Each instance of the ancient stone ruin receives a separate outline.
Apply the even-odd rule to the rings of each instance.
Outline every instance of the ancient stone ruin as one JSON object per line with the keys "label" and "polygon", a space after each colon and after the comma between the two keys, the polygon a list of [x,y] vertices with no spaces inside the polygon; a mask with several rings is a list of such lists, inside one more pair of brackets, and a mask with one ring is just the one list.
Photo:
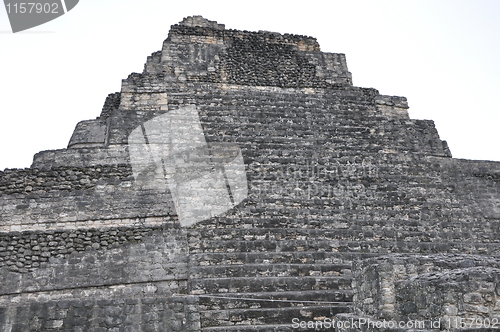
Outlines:
{"label": "ancient stone ruin", "polygon": [[[407,331],[490,331],[500,328],[500,162],[453,159],[446,143],[440,139],[432,121],[409,119],[406,98],[382,95],[375,89],[354,87],[344,54],[321,52],[317,39],[299,35],[231,30],[218,23],[194,15],[173,26],[161,50],[148,57],[143,73],[133,73],[123,81],[121,91],[108,95],[100,117],[78,123],[66,149],[39,152],[29,169],[7,169],[0,173],[0,331]],[[393,324],[425,321],[426,326]]]}

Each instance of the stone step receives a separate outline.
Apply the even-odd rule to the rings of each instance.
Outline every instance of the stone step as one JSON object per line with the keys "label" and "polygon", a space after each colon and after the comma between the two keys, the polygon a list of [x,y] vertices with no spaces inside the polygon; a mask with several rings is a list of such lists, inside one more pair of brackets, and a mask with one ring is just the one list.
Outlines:
{"label": "stone step", "polygon": [[[223,332],[227,331],[228,332],[284,332],[301,331],[300,329],[294,329],[292,324],[277,324],[275,325],[242,325],[226,326],[222,326],[206,327],[201,329],[201,332]],[[301,330],[306,331],[308,330]]]}
{"label": "stone step", "polygon": [[[420,126],[426,126],[414,122],[403,125],[394,126],[387,122],[388,126],[381,131],[381,124],[375,118],[358,120],[350,122],[341,117],[332,119],[331,115],[323,117],[319,116],[312,119],[305,119],[298,117],[288,117],[284,113],[280,114],[276,112],[260,112],[263,117],[241,116],[235,116],[233,111],[228,117],[236,118],[235,122],[225,122],[224,116],[218,113],[218,118],[201,115],[200,119],[204,126],[207,139],[218,139],[217,134],[223,132],[226,137],[237,137],[237,142],[243,145],[247,142],[271,144],[277,142],[284,142],[284,138],[292,142],[299,142],[303,144],[315,139],[327,139],[329,144],[345,143],[337,146],[343,151],[350,151],[355,152],[359,155],[359,147],[366,145],[375,147],[376,145],[380,146],[378,150],[363,150],[363,152],[376,152],[390,146],[391,150],[416,153],[435,152],[443,156],[442,143],[436,135],[420,132]],[[379,129],[374,131],[374,127]]]}
{"label": "stone step", "polygon": [[347,263],[343,264],[278,264],[258,263],[256,264],[226,265],[204,266],[196,266],[189,269],[190,278],[197,279],[197,278],[246,277],[277,277],[324,276],[338,276],[351,277],[351,264]]}
{"label": "stone step", "polygon": [[297,306],[320,305],[333,304],[330,302],[341,302],[346,305],[352,305],[353,290],[317,290],[315,291],[285,292],[242,293],[231,293],[217,294],[199,295],[199,306],[200,310],[216,310],[262,308],[293,307]]}
{"label": "stone step", "polygon": [[[248,95],[240,95],[246,102],[241,106],[234,106],[229,104],[224,107],[224,101],[231,102],[239,94],[231,93],[232,98],[226,100],[222,97],[223,106],[219,105],[214,106],[206,105],[200,112],[200,116],[205,115],[219,115],[229,113],[239,115],[239,118],[248,118],[253,117],[261,119],[267,118],[273,115],[280,115],[283,117],[300,119],[313,115],[322,115],[337,119],[351,119],[352,121],[362,119],[378,119],[381,121],[389,122],[393,121],[374,112],[363,112],[362,116],[354,118],[352,109],[339,100],[346,100],[337,96],[332,96],[328,98],[320,99],[315,99],[312,97],[302,98],[303,96],[297,98],[293,95],[287,95],[287,99],[278,99],[276,94],[272,96],[264,95],[268,98],[272,98],[272,104],[269,103],[269,99],[259,98],[257,94],[252,94],[252,99],[248,99]],[[365,109],[364,106],[373,104],[373,100],[367,99],[358,94],[356,97],[356,104],[351,105],[357,108],[361,112]],[[307,112],[291,112],[289,107],[307,109]],[[324,107],[335,105],[335,109],[324,109]]]}
{"label": "stone step", "polygon": [[[203,229],[198,230],[189,234],[195,238],[194,242],[198,242],[198,239],[203,239],[221,241],[258,241],[305,240],[309,239],[322,240],[354,240],[363,241],[389,239],[404,241],[413,238],[419,239],[426,238],[430,240],[437,238],[441,240],[461,240],[461,232],[444,232],[443,230],[435,231],[436,224],[425,222],[420,223],[411,221],[397,222],[393,221],[371,222],[360,221],[359,223],[351,224],[343,223],[342,226],[349,228],[326,229],[302,228],[239,228],[225,228]],[[445,228],[460,227],[462,223],[447,223]],[[422,230],[427,227],[429,230]]]}
{"label": "stone step", "polygon": [[241,326],[246,325],[253,328],[259,325],[263,325],[282,324],[286,322],[292,324],[294,319],[303,320],[310,320],[332,318],[337,314],[342,313],[347,313],[353,311],[350,305],[325,305],[323,306],[308,306],[279,308],[257,309],[240,309],[213,311],[200,311],[201,328],[210,327],[233,326]]}
{"label": "stone step", "polygon": [[[306,328],[296,327],[298,325],[288,324],[262,325],[237,325],[233,326],[211,327],[202,328],[201,331],[204,332],[217,332],[221,331],[236,332],[307,332],[313,331],[318,332],[331,332],[336,330],[329,325],[324,325],[328,327],[320,328],[320,324],[313,321],[319,327],[315,328],[311,328],[305,327]],[[438,332],[440,331],[425,331],[419,330],[409,331],[405,330],[404,332]],[[393,332],[402,332],[404,331],[398,330]],[[304,325],[305,324],[310,321],[304,321]]]}
{"label": "stone step", "polygon": [[[352,142],[355,146],[354,148],[362,146],[374,146],[394,142],[394,138],[389,135],[376,137],[371,133],[368,122],[364,127],[346,127],[340,126],[334,129],[330,127],[320,128],[320,131],[315,131],[309,127],[302,125],[288,125],[281,130],[276,131],[271,131],[273,124],[264,124],[260,123],[256,124],[242,124],[237,127],[233,124],[226,124],[221,128],[206,130],[206,139],[211,140],[216,139],[216,132],[222,130],[228,131],[237,129],[243,135],[239,143],[247,141],[244,137],[252,136],[258,143],[263,137],[267,140],[262,141],[264,149],[273,148],[279,149],[278,143],[283,143],[286,148],[285,139],[297,143],[300,139],[304,144],[311,140],[328,140],[330,146],[343,142]],[[339,145],[340,151],[349,151],[348,147]],[[378,150],[367,150],[366,153],[374,153]],[[265,154],[265,151],[259,150],[258,154]]]}
{"label": "stone step", "polygon": [[[314,124],[319,128],[333,132],[338,128],[340,132],[350,130],[350,132],[355,133],[363,132],[367,128],[377,128],[381,133],[380,126],[380,118],[368,116],[361,121],[340,115],[335,117],[333,114],[321,113],[317,113],[317,116],[306,119],[297,114],[288,114],[285,109],[280,109],[277,107],[272,111],[267,111],[262,108],[253,113],[243,113],[238,110],[234,110],[223,112],[200,111],[200,118],[201,122],[210,124],[217,123],[218,126],[237,126],[244,129],[249,128],[267,128],[274,129],[268,133],[271,133],[283,131],[283,128],[306,129],[311,129]],[[397,133],[399,128],[388,128],[383,133],[389,135]],[[331,121],[329,123],[321,123],[323,119]],[[227,117],[233,117],[232,122],[227,121]],[[386,119],[382,122],[390,123]],[[385,135],[378,135],[383,139]],[[276,126],[278,121],[281,126]]]}
{"label": "stone step", "polygon": [[261,156],[266,155],[267,150],[275,150],[280,153],[273,156],[279,156],[283,151],[287,151],[290,145],[287,147],[286,143],[297,143],[308,144],[316,142],[319,143],[328,141],[330,149],[335,147],[335,152],[352,153],[353,150],[358,151],[362,148],[368,148],[364,152],[368,154],[373,154],[378,153],[387,146],[391,146],[394,150],[406,148],[412,152],[417,153],[417,142],[405,140],[400,142],[396,142],[397,137],[397,133],[390,133],[385,136],[374,137],[369,131],[369,123],[363,128],[342,128],[335,130],[330,130],[330,127],[326,128],[321,128],[316,132],[310,129],[298,129],[294,126],[288,126],[282,131],[271,131],[272,124],[268,126],[260,124],[255,126],[244,125],[236,127],[234,124],[205,131],[207,141],[215,141],[221,138],[217,135],[222,131],[227,135],[233,134],[236,129],[242,136],[237,137],[237,143],[241,144],[241,147],[245,148],[247,144],[256,143],[263,147],[256,152],[256,155]]}
{"label": "stone step", "polygon": [[189,282],[190,295],[216,294],[233,293],[245,293],[298,291],[323,290],[347,290],[351,289],[351,278],[339,277],[243,277],[239,278],[209,278],[191,279]]}
{"label": "stone step", "polygon": [[205,253],[191,253],[189,257],[189,262],[190,266],[204,266],[227,265],[258,264],[341,264],[350,265],[353,260],[358,259],[376,256],[376,254],[372,254],[355,252],[346,252],[304,251],[302,252],[227,252]]}
{"label": "stone step", "polygon": [[[303,320],[302,324],[306,325],[308,323],[315,327],[303,327],[301,328],[299,324],[300,321],[295,324],[297,325],[291,324],[259,325],[238,325],[230,326],[210,327],[206,327],[201,329],[202,332],[217,332],[221,331],[234,332],[312,332],[310,331],[319,332],[335,332],[335,330],[332,326],[331,321],[324,321],[328,324],[321,325],[318,321]],[[390,330],[386,329],[382,332],[442,332],[437,330]],[[473,331],[476,332],[494,332],[492,331]],[[352,330],[351,332],[360,332],[360,330]],[[343,332],[347,332],[347,330],[340,330]],[[454,330],[453,330],[449,332],[459,332]],[[375,332],[381,332],[380,330]]]}
{"label": "stone step", "polygon": [[[312,129],[312,124],[295,123],[293,120],[277,130],[276,126],[275,119],[268,122],[259,118],[254,118],[253,122],[242,120],[242,122],[224,123],[221,125],[228,128],[237,126],[240,131],[251,131],[253,135],[260,136],[264,136],[278,139],[285,137],[290,137],[294,138],[301,137],[308,134],[312,137],[317,137],[318,133]],[[330,137],[350,139],[354,136],[358,137],[363,136],[368,139],[384,140],[389,141],[390,137],[384,136],[375,137],[371,134],[370,125],[376,123],[376,121],[366,121],[362,123],[356,122],[338,121],[336,126],[332,128],[331,124],[326,125],[322,128],[321,137]],[[216,130],[207,128],[205,132],[209,135]],[[213,123],[218,117],[210,118],[210,123]],[[224,119],[220,115],[219,119]],[[314,119],[319,122],[320,119]]]}
{"label": "stone step", "polygon": [[428,253],[451,252],[459,250],[466,251],[482,248],[481,251],[490,252],[498,252],[500,248],[499,244],[491,244],[464,242],[459,241],[453,242],[434,242],[379,240],[380,241],[361,239],[353,241],[335,240],[318,240],[313,238],[309,240],[285,240],[281,241],[269,240],[239,241],[241,240],[216,241],[202,240],[197,244],[190,244],[190,253],[221,252],[298,252],[305,251],[350,252],[390,253],[390,252],[405,253]]}
{"label": "stone step", "polygon": [[[299,196],[280,197],[279,199],[273,198],[264,199],[258,206],[251,203],[256,195],[250,191],[248,201],[244,201],[239,207],[230,211],[223,217],[209,219],[213,223],[203,222],[195,225],[195,230],[209,229],[236,228],[244,229],[261,228],[271,229],[276,228],[282,228],[297,229],[295,228],[333,230],[364,226],[368,227],[393,228],[399,231],[409,230],[414,231],[437,231],[439,225],[444,225],[449,232],[456,228],[457,233],[467,230],[472,231],[480,226],[475,223],[457,218],[455,214],[461,207],[457,204],[435,204],[435,206],[413,205],[418,209],[410,209],[410,205],[393,201],[380,202],[380,209],[385,206],[386,210],[379,210],[375,209],[377,201],[354,199],[349,200],[332,198],[305,198],[300,201]],[[238,213],[238,219],[230,218]],[[493,224],[499,225],[500,222],[493,220]],[[363,205],[363,209],[356,208]]]}
{"label": "stone step", "polygon": [[[265,218],[256,216],[243,216],[237,221],[224,218],[214,218],[211,224],[201,223],[197,224],[195,229],[189,231],[190,236],[203,236],[208,238],[217,236],[229,239],[240,234],[246,240],[272,237],[281,239],[292,236],[296,237],[297,233],[304,236],[317,235],[324,237],[331,234],[338,236],[345,235],[340,232],[356,231],[361,232],[371,231],[385,234],[393,237],[400,233],[417,232],[424,232],[424,227],[429,232],[436,233],[436,228],[441,228],[446,238],[452,238],[465,231],[471,231],[478,226],[456,221],[414,220],[399,220],[395,218],[390,219],[373,216],[374,220],[339,220],[335,215],[337,211],[333,209],[323,210],[305,208],[298,211],[293,215],[289,215],[287,210],[282,211],[282,216],[274,215],[276,210],[268,209],[260,212],[268,214]],[[307,212],[316,216],[315,220],[309,220],[304,216],[298,214]],[[250,210],[246,213],[258,215],[260,209],[245,206]],[[491,229],[500,224],[500,222],[491,221]]]}

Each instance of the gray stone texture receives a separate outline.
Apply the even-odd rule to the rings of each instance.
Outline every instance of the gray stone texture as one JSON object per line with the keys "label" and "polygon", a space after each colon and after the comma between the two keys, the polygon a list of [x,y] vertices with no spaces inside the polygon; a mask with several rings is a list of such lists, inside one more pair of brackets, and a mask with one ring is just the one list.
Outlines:
{"label": "gray stone texture", "polygon": [[[354,87],[344,54],[322,53],[315,38],[305,36],[224,29],[224,25],[195,15],[173,26],[161,50],[148,57],[142,73],[133,73],[122,82],[122,91],[108,95],[100,117],[78,123],[67,149],[39,152],[29,169],[3,170],[0,177],[0,331],[306,331],[293,328],[292,320],[316,321],[327,318],[370,317],[374,319],[406,319],[424,317],[498,317],[498,256],[500,252],[500,162],[453,159],[446,143],[441,140],[432,121],[409,119],[407,98],[380,95],[377,89]],[[226,213],[185,228],[180,225],[169,190],[161,191],[144,188],[134,180],[126,139],[134,129],[150,119],[188,105],[196,105],[207,144],[230,143],[240,147],[247,173],[248,198]]]}

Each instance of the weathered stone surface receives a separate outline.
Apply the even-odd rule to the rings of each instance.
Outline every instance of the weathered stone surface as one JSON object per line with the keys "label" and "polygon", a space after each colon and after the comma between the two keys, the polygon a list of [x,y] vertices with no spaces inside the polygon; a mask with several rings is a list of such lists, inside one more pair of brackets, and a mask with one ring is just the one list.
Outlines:
{"label": "weathered stone surface", "polygon": [[[308,331],[308,323],[334,319],[427,319],[475,317],[498,317],[498,257],[500,250],[500,163],[453,159],[446,143],[441,140],[432,121],[409,119],[407,98],[381,95],[377,90],[353,86],[344,54],[323,53],[313,37],[285,34],[231,30],[220,24],[195,15],[173,26],[161,50],[148,57],[142,73],[133,73],[123,80],[121,91],[107,97],[100,117],[78,123],[67,149],[39,152],[30,169],[0,171],[0,331]],[[161,189],[140,182],[132,170],[129,143],[130,134],[163,114],[195,107],[207,146],[233,146],[242,155],[249,195],[227,212],[182,228],[175,208],[175,185]],[[384,329],[359,327],[350,331],[379,331]],[[176,175],[181,178],[192,178],[188,169]],[[163,174],[157,164],[150,174]],[[180,123],[171,127],[189,132]]]}
{"label": "weathered stone surface", "polygon": [[[385,329],[376,328],[376,324],[419,322],[425,326],[425,330],[431,330],[432,323],[439,330],[481,331],[498,330],[500,321],[500,312],[497,305],[500,271],[500,258],[475,255],[453,254],[421,255],[393,254],[391,255],[355,261],[353,265],[354,308],[356,314],[342,315],[343,321],[372,321],[372,327],[369,323],[359,329],[346,329],[346,331],[380,331]],[[393,328],[386,331],[398,331]]]}

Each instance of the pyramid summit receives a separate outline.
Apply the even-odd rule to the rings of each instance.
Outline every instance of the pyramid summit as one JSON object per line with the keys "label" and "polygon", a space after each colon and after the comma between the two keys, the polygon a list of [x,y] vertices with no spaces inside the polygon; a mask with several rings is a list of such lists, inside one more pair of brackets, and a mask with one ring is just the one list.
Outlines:
{"label": "pyramid summit", "polygon": [[[431,121],[410,119],[406,97],[381,95],[376,89],[354,86],[344,54],[322,52],[316,38],[298,35],[234,30],[199,16],[190,16],[172,27],[160,50],[148,56],[142,73],[132,73],[122,81],[121,91],[108,94],[99,118],[78,122],[66,149],[38,152],[29,169],[10,169],[0,173],[0,331],[288,331],[331,330],[334,321],[348,331],[381,331],[378,322],[423,322],[418,331],[461,330],[461,321],[494,322],[499,319],[500,231],[500,162],[454,159]],[[410,326],[390,326],[382,330],[393,331]]]}

